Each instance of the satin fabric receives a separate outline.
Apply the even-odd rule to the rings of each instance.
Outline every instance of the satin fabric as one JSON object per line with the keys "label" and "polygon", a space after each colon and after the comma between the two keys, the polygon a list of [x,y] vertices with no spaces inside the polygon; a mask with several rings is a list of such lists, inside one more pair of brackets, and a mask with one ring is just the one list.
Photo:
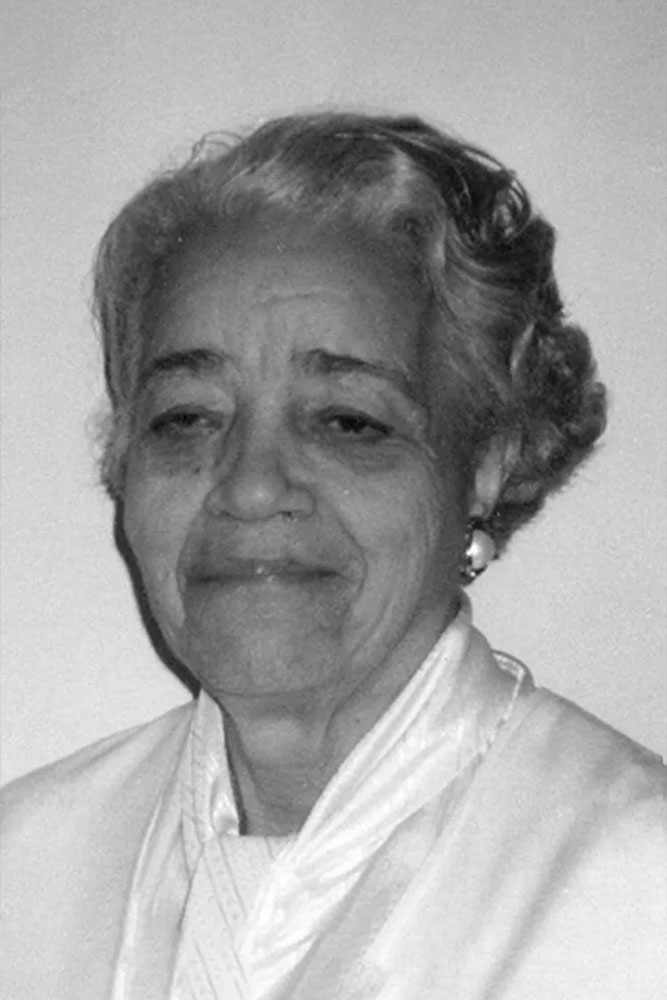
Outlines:
{"label": "satin fabric", "polygon": [[[246,994],[264,1000],[443,1000],[560,1000],[566,998],[645,1000],[664,995],[665,865],[664,769],[654,756],[562,700],[533,688],[527,673],[507,657],[494,656],[464,616],[448,631],[406,690],[342,765],[293,844],[269,863],[258,896],[236,942],[243,957]],[[217,716],[202,701],[195,712],[187,706],[133,733],[114,738],[14,784],[8,791],[3,849],[3,996],[26,1000],[52,996],[76,1000],[167,998],[171,978],[189,965],[188,946],[196,942],[188,916],[197,869],[208,845],[234,834],[235,815]],[[206,736],[193,758],[193,733]],[[205,904],[204,926],[216,927]]]}
{"label": "satin fabric", "polygon": [[[513,663],[489,672],[487,643],[471,627],[467,603],[405,689],[346,760],[321,797],[296,840],[267,873],[256,902],[234,941],[228,941],[227,922],[219,904],[220,886],[231,880],[225,872],[225,842],[238,835],[239,823],[227,763],[221,713],[205,693],[200,696],[180,777],[163,801],[141,852],[146,857],[163,859],[176,850],[174,823],[181,825],[189,884],[172,951],[177,956],[172,989],[173,1000],[209,1000],[213,996],[257,1000],[274,994],[326,934],[368,866],[398,827],[447,789],[464,770],[478,765],[512,710],[521,689],[532,688],[525,669]],[[169,879],[138,866],[128,911],[140,910],[139,923],[147,926],[156,907],[155,890],[162,894]],[[120,966],[125,970],[152,963],[155,949],[142,946],[133,921],[123,944]],[[132,995],[132,977],[143,973],[124,971],[113,997],[120,1000]],[[410,876],[422,858],[423,850],[403,855],[400,871]],[[160,981],[164,970],[155,968],[142,979]],[[181,816],[171,799],[173,794],[182,801]]]}

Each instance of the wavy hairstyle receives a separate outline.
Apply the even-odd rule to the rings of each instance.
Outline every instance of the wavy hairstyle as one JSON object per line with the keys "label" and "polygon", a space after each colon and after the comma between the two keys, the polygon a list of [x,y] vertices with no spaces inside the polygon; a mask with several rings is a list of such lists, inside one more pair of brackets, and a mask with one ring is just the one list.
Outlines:
{"label": "wavy hairstyle", "polygon": [[447,405],[448,419],[452,392],[462,454],[470,473],[497,436],[512,442],[512,460],[490,526],[501,549],[511,534],[537,512],[550,492],[562,486],[591,450],[605,426],[605,390],[595,377],[595,367],[586,333],[566,320],[553,271],[554,230],[534,209],[514,175],[488,154],[432,127],[415,117],[387,117],[335,112],[298,115],[272,120],[240,140],[218,135],[204,137],[184,166],[157,176],[126,205],[106,231],[97,254],[94,282],[94,309],[103,340],[106,381],[112,409],[105,438],[102,479],[112,497],[122,499],[134,401],[146,338],[146,311],[161,286],[168,263],[200,232],[213,230],[222,242],[229,224],[276,211],[310,221],[314,227],[350,226],[380,241],[422,281],[429,303],[429,339],[441,363],[432,405]]}

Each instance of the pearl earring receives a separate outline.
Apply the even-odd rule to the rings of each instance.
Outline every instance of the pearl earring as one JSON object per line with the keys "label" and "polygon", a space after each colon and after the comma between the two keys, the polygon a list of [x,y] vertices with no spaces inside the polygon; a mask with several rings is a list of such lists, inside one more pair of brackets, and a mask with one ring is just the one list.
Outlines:
{"label": "pearl earring", "polygon": [[482,573],[497,556],[497,548],[494,540],[489,532],[487,523],[479,518],[471,518],[468,523],[466,531],[466,544],[461,574],[465,583],[469,583]]}

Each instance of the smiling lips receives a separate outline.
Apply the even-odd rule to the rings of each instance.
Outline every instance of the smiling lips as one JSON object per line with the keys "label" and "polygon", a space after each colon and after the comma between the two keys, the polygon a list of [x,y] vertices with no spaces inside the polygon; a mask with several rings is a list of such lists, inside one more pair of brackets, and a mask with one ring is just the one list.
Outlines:
{"label": "smiling lips", "polygon": [[310,565],[291,559],[226,558],[216,569],[204,571],[199,578],[201,582],[232,583],[265,583],[273,581],[284,583],[302,583],[335,575],[333,571],[322,566]]}

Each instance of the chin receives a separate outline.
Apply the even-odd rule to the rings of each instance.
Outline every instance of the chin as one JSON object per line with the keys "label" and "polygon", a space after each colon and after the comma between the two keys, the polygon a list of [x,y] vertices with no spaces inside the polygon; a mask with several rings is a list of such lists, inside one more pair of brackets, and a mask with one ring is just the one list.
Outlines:
{"label": "chin", "polygon": [[341,643],[332,635],[304,626],[303,619],[291,627],[283,621],[279,628],[267,622],[258,628],[256,623],[250,628],[237,622],[225,628],[222,622],[212,635],[198,629],[185,640],[182,657],[188,667],[212,694],[245,696],[275,695],[301,692],[334,685],[345,671],[345,659]]}

